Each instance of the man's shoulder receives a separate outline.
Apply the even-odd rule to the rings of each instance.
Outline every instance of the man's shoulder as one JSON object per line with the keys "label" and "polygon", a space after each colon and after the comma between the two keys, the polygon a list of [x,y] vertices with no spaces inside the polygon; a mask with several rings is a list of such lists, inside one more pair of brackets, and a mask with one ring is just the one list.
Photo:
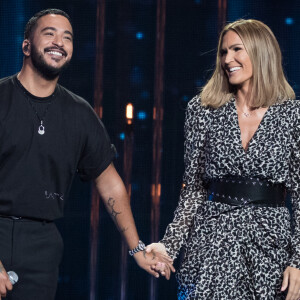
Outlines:
{"label": "man's shoulder", "polygon": [[64,87],[58,84],[57,89],[59,94],[59,98],[61,98],[61,103],[63,103],[64,109],[66,109],[70,112],[78,117],[83,117],[81,118],[88,119],[92,117],[90,116],[95,116],[96,114],[93,108],[89,103],[89,102],[82,97],[76,94]]}
{"label": "man's shoulder", "polygon": [[13,86],[13,78],[17,75],[10,75],[12,76],[8,76],[0,79],[0,89],[1,89],[7,86]]}
{"label": "man's shoulder", "polygon": [[73,104],[76,106],[83,106],[89,108],[91,107],[87,100],[86,100],[82,97],[74,93],[68,89],[59,84],[58,83],[57,87],[59,94],[62,97],[69,103],[67,104]]}
{"label": "man's shoulder", "polygon": [[84,98],[74,93],[68,89],[59,84],[57,84],[57,88],[60,95],[64,97],[70,101],[74,101],[76,103],[88,103]]}

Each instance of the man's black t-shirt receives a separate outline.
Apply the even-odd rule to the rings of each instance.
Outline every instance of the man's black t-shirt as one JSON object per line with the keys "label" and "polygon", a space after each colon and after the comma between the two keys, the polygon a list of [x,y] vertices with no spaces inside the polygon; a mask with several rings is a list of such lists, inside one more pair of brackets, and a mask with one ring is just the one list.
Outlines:
{"label": "man's black t-shirt", "polygon": [[[45,98],[38,98],[26,91],[15,75],[0,80],[0,215],[8,215],[51,220],[62,217],[64,203],[74,176],[78,172],[82,180],[89,180],[95,178],[108,167],[115,155],[114,147],[110,143],[109,138],[102,123],[90,105],[83,99],[57,84],[54,94]],[[42,118],[45,129],[43,136],[37,132]]]}

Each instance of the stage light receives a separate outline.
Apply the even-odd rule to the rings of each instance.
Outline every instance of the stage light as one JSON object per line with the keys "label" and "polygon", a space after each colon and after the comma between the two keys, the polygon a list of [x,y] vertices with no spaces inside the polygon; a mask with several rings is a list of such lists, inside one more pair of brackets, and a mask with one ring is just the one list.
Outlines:
{"label": "stage light", "polygon": [[130,103],[128,103],[126,107],[126,118],[129,119],[133,119],[133,105]]}
{"label": "stage light", "polygon": [[123,132],[119,134],[119,136],[120,140],[124,140],[125,138],[125,132],[124,134]]}
{"label": "stage light", "polygon": [[140,120],[145,120],[147,117],[147,115],[145,111],[139,111],[137,114],[137,118]]}
{"label": "stage light", "polygon": [[132,103],[128,103],[126,106],[126,120],[127,124],[132,124],[133,116],[133,111],[134,109]]}
{"label": "stage light", "polygon": [[183,101],[188,101],[190,98],[186,95],[185,94],[182,98]]}
{"label": "stage light", "polygon": [[143,39],[144,37],[144,33],[142,32],[137,32],[136,34],[136,38],[139,40]]}
{"label": "stage light", "polygon": [[294,24],[294,19],[290,17],[288,17],[285,19],[285,23],[288,25],[290,25]]}

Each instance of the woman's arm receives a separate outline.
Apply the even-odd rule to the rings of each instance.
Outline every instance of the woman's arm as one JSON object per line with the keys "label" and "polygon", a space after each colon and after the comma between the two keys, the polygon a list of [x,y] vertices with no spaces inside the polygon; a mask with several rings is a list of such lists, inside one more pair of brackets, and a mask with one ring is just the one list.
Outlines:
{"label": "woman's arm", "polygon": [[181,191],[179,202],[174,214],[174,219],[167,227],[164,237],[160,242],[165,246],[166,251],[171,258],[175,259],[178,254],[180,249],[186,242],[191,228],[193,224],[193,217],[196,213],[200,203],[206,198],[206,191],[203,186],[202,179],[204,171],[204,147],[206,136],[206,129],[209,110],[201,106],[200,98],[197,96],[189,102],[187,109],[184,129],[185,133],[185,142],[184,146],[185,150],[184,158],[185,166],[185,171],[183,179],[184,186]]}
{"label": "woman's arm", "polygon": [[300,102],[295,100],[295,109],[294,113],[295,119],[295,125],[293,129],[292,139],[293,145],[290,161],[290,190],[292,207],[293,215],[293,228],[294,230],[292,240],[292,256],[290,260],[289,265],[286,269],[284,273],[283,281],[281,290],[283,291],[288,288],[288,292],[286,300],[300,299],[300,119],[299,121],[300,113]]}

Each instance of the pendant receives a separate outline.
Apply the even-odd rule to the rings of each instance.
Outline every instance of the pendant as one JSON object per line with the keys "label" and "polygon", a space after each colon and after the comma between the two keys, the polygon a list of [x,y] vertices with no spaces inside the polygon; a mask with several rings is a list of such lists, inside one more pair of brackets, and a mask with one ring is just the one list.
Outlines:
{"label": "pendant", "polygon": [[41,124],[38,129],[38,132],[40,135],[44,135],[45,131],[45,127],[42,125],[43,123],[41,120]]}
{"label": "pendant", "polygon": [[243,112],[243,115],[248,118],[248,117],[252,114],[248,113]]}

